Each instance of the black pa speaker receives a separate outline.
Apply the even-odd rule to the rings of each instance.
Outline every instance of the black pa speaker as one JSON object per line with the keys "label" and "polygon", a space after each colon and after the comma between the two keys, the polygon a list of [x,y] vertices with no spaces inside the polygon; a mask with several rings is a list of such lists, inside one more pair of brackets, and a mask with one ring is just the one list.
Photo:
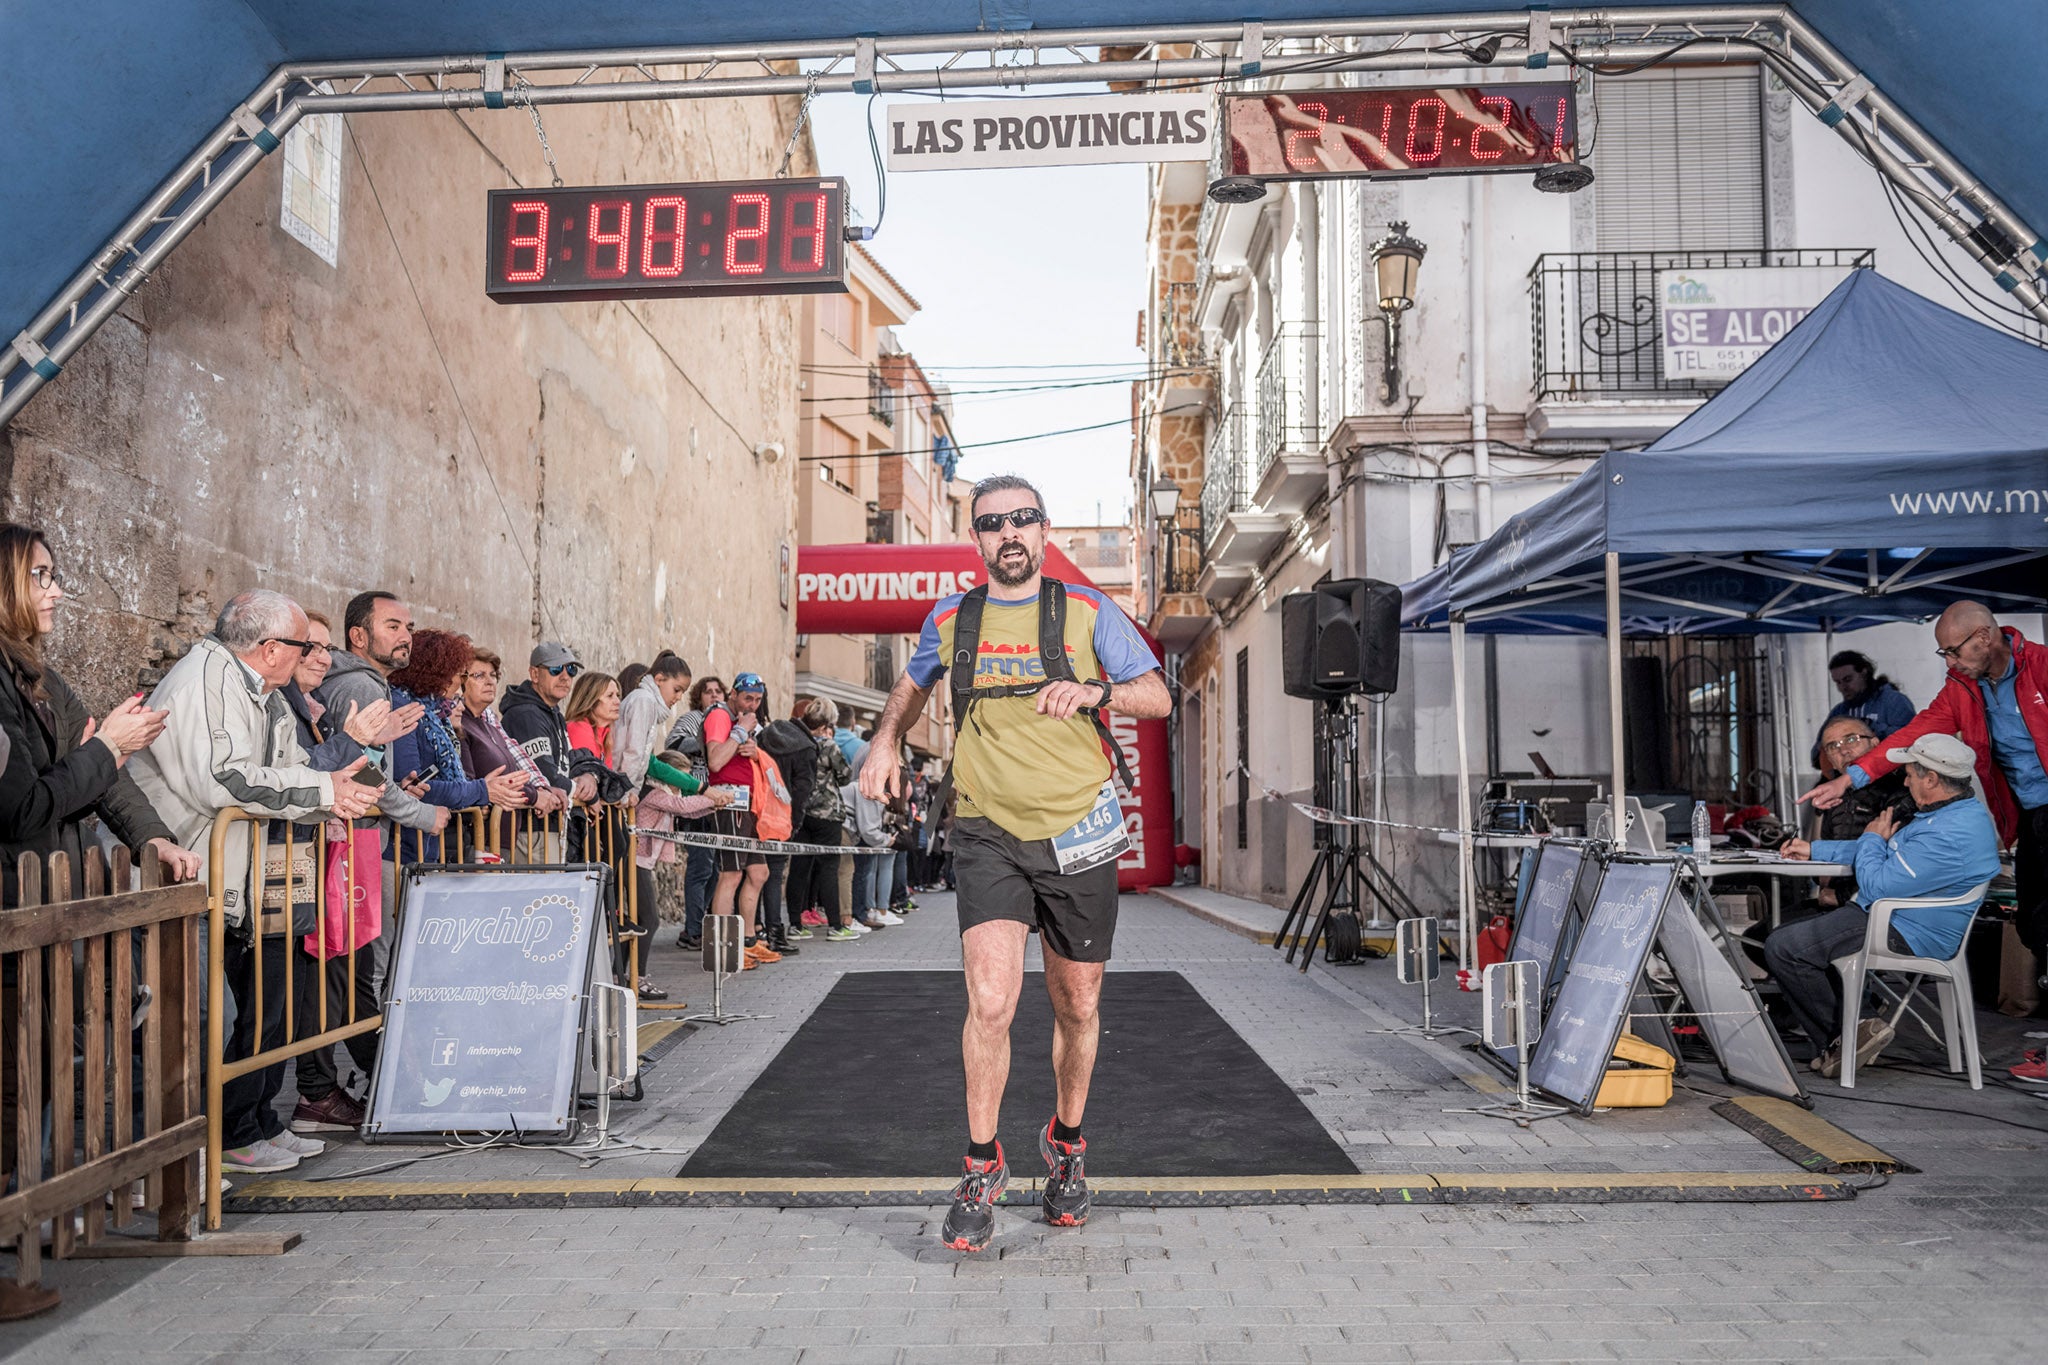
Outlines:
{"label": "black pa speaker", "polygon": [[1309,591],[1289,594],[1282,599],[1283,689],[1288,695],[1312,699],[1332,699],[1356,693],[1389,694],[1398,686],[1401,591],[1398,586],[1366,578],[1322,582]]}

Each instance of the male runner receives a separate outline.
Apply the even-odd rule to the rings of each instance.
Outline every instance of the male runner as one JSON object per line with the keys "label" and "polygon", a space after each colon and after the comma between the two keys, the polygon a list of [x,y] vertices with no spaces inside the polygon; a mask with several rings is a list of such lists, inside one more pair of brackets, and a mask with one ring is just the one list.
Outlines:
{"label": "male runner", "polygon": [[[1101,976],[1110,954],[1117,909],[1117,855],[1126,845],[1098,723],[1084,707],[1148,719],[1168,715],[1172,700],[1157,662],[1123,612],[1093,588],[1064,584],[1065,678],[1048,680],[1041,653],[1041,569],[1050,525],[1038,490],[1019,476],[996,476],[977,483],[969,504],[975,539],[988,571],[979,630],[973,673],[974,700],[956,711],[954,783],[959,799],[953,837],[968,1008],[963,1037],[969,1141],[965,1169],[940,1236],[949,1248],[975,1252],[988,1246],[1009,1172],[995,1131],[1010,1063],[1009,1030],[1021,990],[1027,935],[1042,935],[1046,983],[1055,1018],[1052,1054],[1058,1110],[1039,1132],[1039,1150],[1051,1170],[1042,1197],[1047,1222],[1078,1226],[1089,1214],[1081,1124],[1097,1049]],[[955,594],[935,605],[908,668],[891,693],[860,776],[862,794],[878,800],[898,789],[900,736],[956,657],[956,629],[967,594]]]}

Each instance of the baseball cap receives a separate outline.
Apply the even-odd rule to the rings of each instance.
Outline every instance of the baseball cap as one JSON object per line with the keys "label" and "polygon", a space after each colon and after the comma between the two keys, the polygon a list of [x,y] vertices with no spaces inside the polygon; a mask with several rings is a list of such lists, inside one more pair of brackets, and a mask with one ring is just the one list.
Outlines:
{"label": "baseball cap", "polygon": [[752,672],[741,672],[734,677],[732,688],[734,692],[743,691],[765,693],[765,685],[760,675]]}
{"label": "baseball cap", "polygon": [[1886,758],[1896,764],[1914,763],[1954,780],[1967,780],[1975,773],[1976,753],[1969,745],[1951,735],[1935,733],[1923,735],[1907,748],[1894,748],[1886,751]]}
{"label": "baseball cap", "polygon": [[558,641],[542,641],[533,648],[529,660],[529,667],[554,668],[580,663],[574,653],[564,644]]}

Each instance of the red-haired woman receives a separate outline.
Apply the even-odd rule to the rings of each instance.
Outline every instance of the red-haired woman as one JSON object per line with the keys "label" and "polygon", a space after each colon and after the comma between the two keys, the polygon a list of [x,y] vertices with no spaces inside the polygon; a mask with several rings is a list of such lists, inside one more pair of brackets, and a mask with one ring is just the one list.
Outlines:
{"label": "red-haired woman", "polygon": [[96,723],[62,677],[42,659],[42,643],[53,628],[56,608],[66,595],[48,542],[39,530],[15,524],[0,525],[0,727],[8,742],[0,784],[0,849],[4,849],[5,904],[16,904],[18,854],[68,852],[75,882],[82,878],[80,824],[85,815],[96,812],[125,845],[156,851],[180,880],[197,874],[200,858],[181,847],[124,767],[129,756],[147,747],[164,728],[167,713],[149,709],[138,697],[127,699]]}
{"label": "red-haired woman", "polygon": [[[475,777],[464,772],[457,730],[463,672],[475,656],[470,640],[461,634],[430,628],[414,631],[409,663],[390,675],[393,708],[419,702],[425,710],[419,727],[393,744],[392,771],[426,778],[426,801],[455,810],[493,805],[509,809],[526,805],[530,799],[524,774],[502,768]],[[399,834],[401,862],[438,860],[438,838],[416,834]]]}

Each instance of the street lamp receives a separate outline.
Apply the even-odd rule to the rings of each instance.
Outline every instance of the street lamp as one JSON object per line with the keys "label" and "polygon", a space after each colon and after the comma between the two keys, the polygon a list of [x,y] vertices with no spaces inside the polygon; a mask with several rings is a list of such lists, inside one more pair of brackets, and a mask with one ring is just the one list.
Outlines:
{"label": "street lamp", "polygon": [[1159,522],[1170,522],[1175,518],[1181,491],[1178,481],[1162,477],[1157,479],[1149,487],[1149,497],[1154,519]]}
{"label": "street lamp", "polygon": [[1419,268],[1427,248],[1423,243],[1409,235],[1407,222],[1398,221],[1390,224],[1389,233],[1370,244],[1369,254],[1374,266],[1381,319],[1386,329],[1385,360],[1383,374],[1386,403],[1397,402],[1400,380],[1399,349],[1401,315],[1413,305]]}

